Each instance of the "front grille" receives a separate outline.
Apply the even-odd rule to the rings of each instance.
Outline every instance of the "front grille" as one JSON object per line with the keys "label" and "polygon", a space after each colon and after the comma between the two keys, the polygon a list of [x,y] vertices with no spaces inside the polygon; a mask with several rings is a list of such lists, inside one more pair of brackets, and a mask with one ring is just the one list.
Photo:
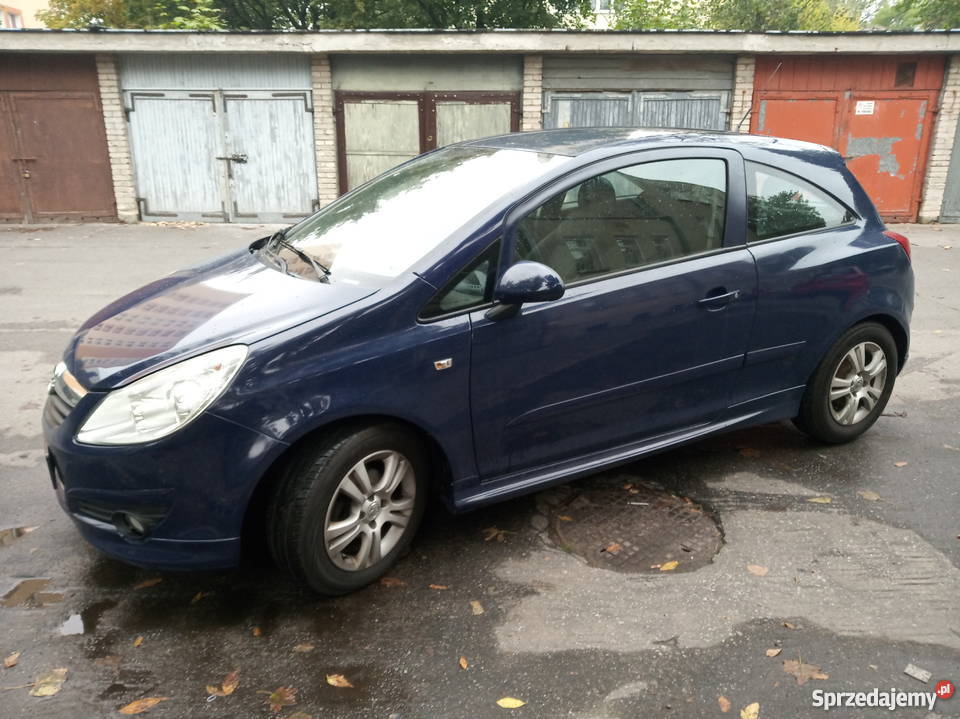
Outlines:
{"label": "front grille", "polygon": [[54,374],[49,386],[48,396],[43,412],[44,419],[51,427],[59,427],[86,392],[67,370],[64,364],[60,362],[55,369]]}

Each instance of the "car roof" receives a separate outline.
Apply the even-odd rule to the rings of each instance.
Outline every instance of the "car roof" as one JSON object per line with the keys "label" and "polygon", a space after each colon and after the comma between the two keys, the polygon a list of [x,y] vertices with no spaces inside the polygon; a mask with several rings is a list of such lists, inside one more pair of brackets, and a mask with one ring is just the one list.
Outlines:
{"label": "car roof", "polygon": [[821,145],[782,138],[740,134],[719,131],[669,130],[646,129],[618,127],[557,129],[515,133],[462,142],[460,146],[500,149],[515,149],[574,157],[597,150],[609,149],[617,153],[632,149],[651,149],[658,146],[695,145],[744,149],[752,148],[795,152],[836,152]]}

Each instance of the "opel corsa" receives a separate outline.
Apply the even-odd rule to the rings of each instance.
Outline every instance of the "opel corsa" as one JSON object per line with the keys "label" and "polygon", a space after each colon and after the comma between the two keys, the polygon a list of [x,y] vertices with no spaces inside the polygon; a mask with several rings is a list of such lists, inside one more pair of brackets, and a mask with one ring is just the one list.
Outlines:
{"label": "opel corsa", "polygon": [[466,142],[427,154],[388,171],[291,228],[209,263],[159,279],[104,308],[80,327],[54,373],[43,415],[49,473],[60,502],[86,539],[107,554],[137,565],[169,569],[213,569],[237,565],[244,541],[262,528],[275,561],[318,592],[332,596],[357,589],[383,574],[412,541],[432,493],[456,511],[471,510],[730,429],[787,419],[820,441],[852,441],[877,421],[907,357],[913,286],[909,242],[887,228],[837,152],[813,144],[771,138],[609,129],[545,131]]}

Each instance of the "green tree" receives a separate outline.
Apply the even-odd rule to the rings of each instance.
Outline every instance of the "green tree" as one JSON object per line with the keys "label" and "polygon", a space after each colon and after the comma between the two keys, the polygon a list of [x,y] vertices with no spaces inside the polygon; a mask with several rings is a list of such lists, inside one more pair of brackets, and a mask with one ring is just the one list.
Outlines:
{"label": "green tree", "polygon": [[882,27],[900,30],[923,29],[947,29],[960,28],[960,2],[956,0],[901,0],[894,2],[887,1],[876,13],[872,19],[872,24]]}
{"label": "green tree", "polygon": [[73,28],[85,28],[92,25],[117,28],[217,30],[225,27],[220,10],[215,4],[215,0],[51,0],[47,9],[37,13],[39,18],[49,27],[54,29]]}
{"label": "green tree", "polygon": [[613,28],[618,29],[672,29],[676,30],[701,29],[708,27],[708,5],[702,0],[614,0],[612,7],[614,18]]}
{"label": "green tree", "polygon": [[615,26],[619,29],[703,29],[765,31],[812,30],[827,31],[853,30],[858,28],[863,7],[868,0],[614,0]]}

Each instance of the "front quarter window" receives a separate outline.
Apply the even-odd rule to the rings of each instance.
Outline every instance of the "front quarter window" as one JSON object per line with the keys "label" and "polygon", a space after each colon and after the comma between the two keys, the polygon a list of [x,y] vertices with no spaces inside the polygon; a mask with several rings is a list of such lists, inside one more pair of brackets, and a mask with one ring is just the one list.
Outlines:
{"label": "front quarter window", "polygon": [[329,280],[361,284],[377,283],[399,275],[499,198],[546,173],[570,158],[542,153],[473,147],[451,147],[416,159],[382,175],[289,230],[285,240],[330,270]]}

